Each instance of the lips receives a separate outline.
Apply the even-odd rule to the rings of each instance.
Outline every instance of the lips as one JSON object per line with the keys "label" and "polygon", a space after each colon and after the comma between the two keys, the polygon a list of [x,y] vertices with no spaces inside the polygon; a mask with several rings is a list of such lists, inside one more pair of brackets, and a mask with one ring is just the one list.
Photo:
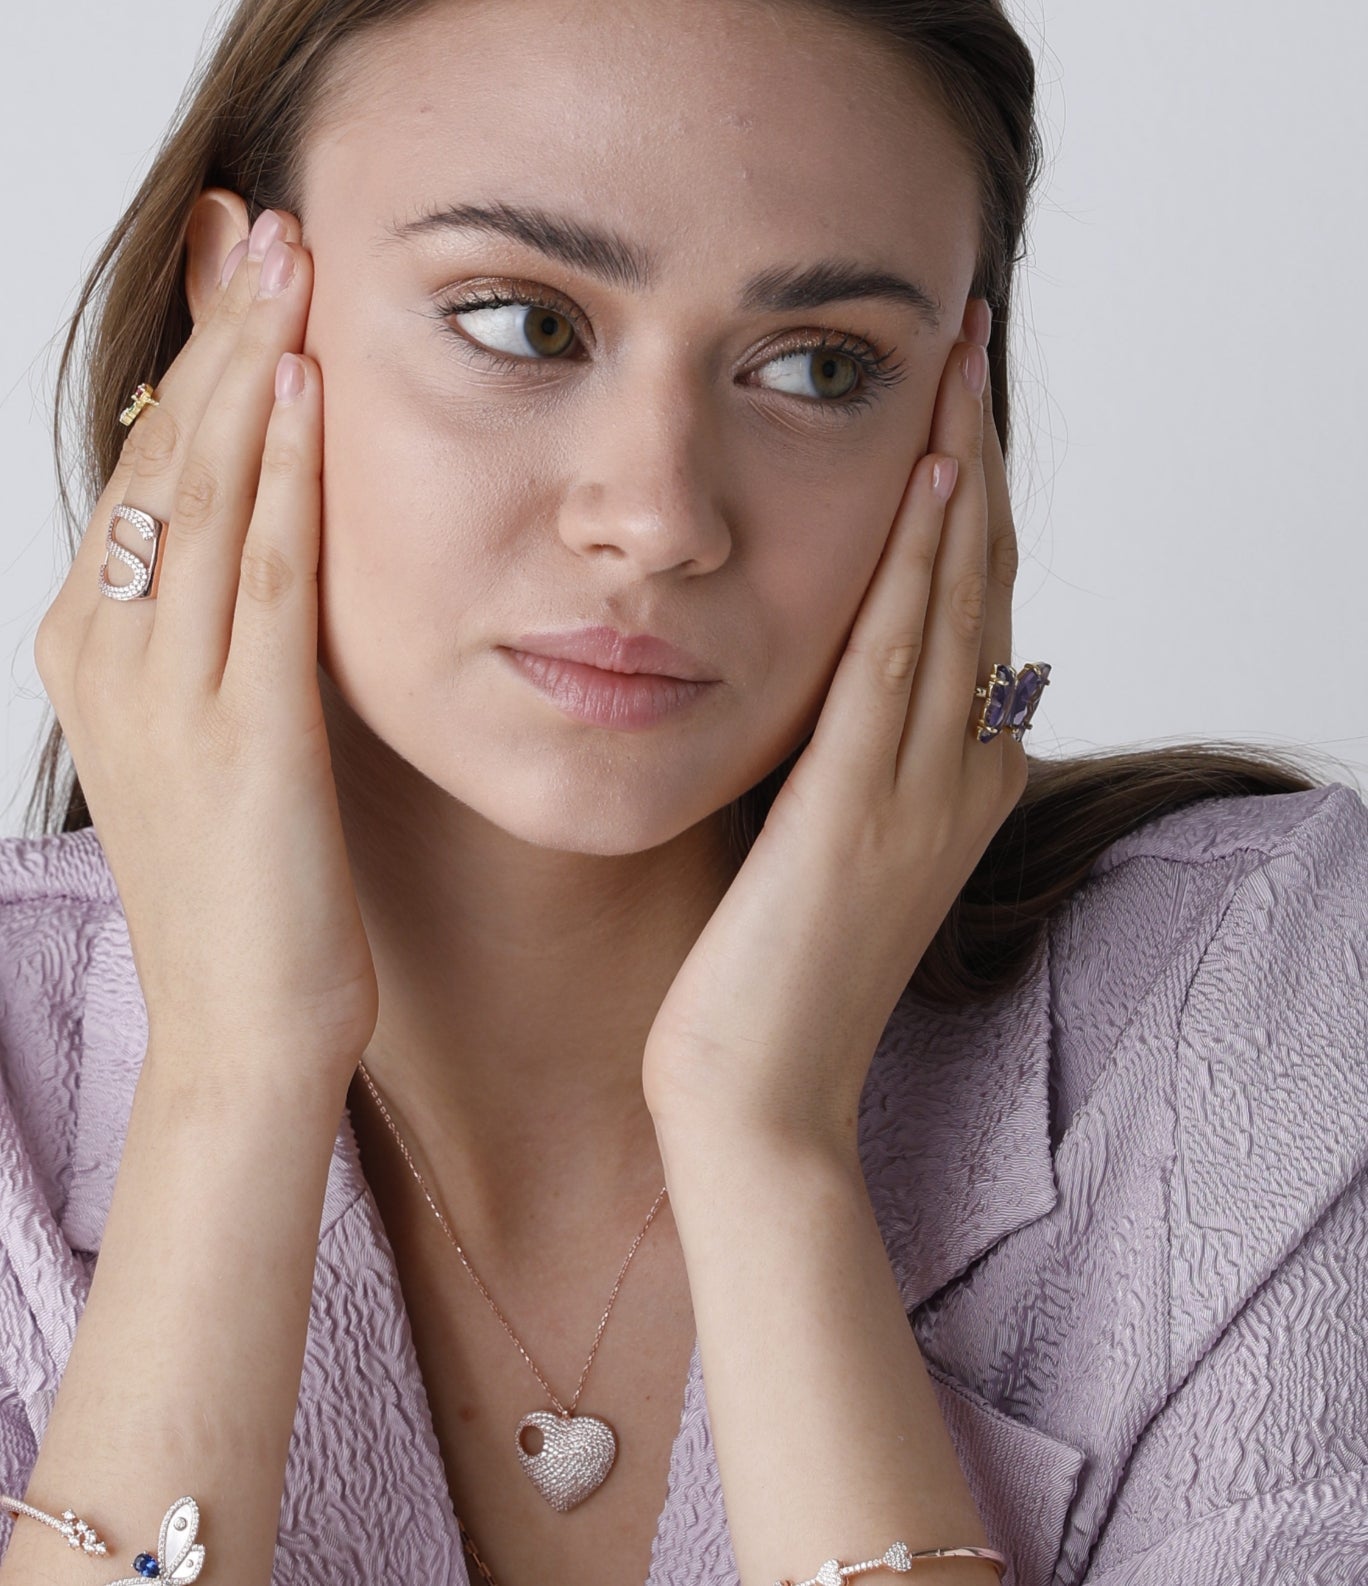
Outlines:
{"label": "lips", "polygon": [[699,681],[652,673],[626,674],[559,657],[547,656],[500,646],[509,664],[567,716],[600,728],[635,730],[651,728],[693,707],[721,685],[716,681]]}
{"label": "lips", "polygon": [[508,647],[525,653],[574,661],[607,671],[627,674],[646,673],[658,676],[694,681],[715,681],[707,668],[697,657],[659,637],[649,634],[627,635],[605,625],[563,631],[528,633],[516,638]]}

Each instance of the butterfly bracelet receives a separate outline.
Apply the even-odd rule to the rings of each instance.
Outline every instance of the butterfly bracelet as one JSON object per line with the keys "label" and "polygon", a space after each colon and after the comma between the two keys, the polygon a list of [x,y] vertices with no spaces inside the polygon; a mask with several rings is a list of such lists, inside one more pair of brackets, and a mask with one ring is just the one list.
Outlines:
{"label": "butterfly bracelet", "polygon": [[[199,1523],[199,1507],[192,1497],[184,1496],[174,1501],[162,1519],[156,1553],[140,1552],[133,1561],[135,1575],[110,1582],[107,1586],[143,1586],[147,1580],[161,1580],[173,1586],[184,1586],[198,1577],[204,1564],[205,1547],[195,1541]],[[0,1494],[0,1506],[41,1521],[65,1535],[69,1546],[80,1549],[92,1556],[105,1555],[109,1549],[93,1528],[68,1508],[59,1519],[15,1498]]]}

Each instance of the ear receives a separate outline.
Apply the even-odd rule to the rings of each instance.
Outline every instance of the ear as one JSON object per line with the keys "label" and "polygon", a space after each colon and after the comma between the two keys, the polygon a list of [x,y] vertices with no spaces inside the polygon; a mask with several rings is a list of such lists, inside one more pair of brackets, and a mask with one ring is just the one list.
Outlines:
{"label": "ear", "polygon": [[247,205],[239,195],[226,188],[216,187],[203,189],[192,207],[185,235],[185,292],[193,320],[197,325],[209,311],[218,296],[221,271],[228,254],[238,242],[247,238],[250,228]]}

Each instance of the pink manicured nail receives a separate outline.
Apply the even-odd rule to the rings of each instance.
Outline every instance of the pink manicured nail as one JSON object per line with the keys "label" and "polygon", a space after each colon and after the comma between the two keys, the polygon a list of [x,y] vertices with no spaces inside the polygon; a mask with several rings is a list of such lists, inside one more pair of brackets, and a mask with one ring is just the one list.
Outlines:
{"label": "pink manicured nail", "polygon": [[294,257],[287,244],[281,241],[276,241],[271,244],[262,263],[258,283],[258,297],[270,297],[279,294],[291,280],[295,269]]}
{"label": "pink manicured nail", "polygon": [[933,492],[940,501],[947,501],[953,491],[958,475],[958,460],[952,457],[938,460],[933,469],[932,484]]}
{"label": "pink manicured nail", "polygon": [[985,298],[975,298],[966,317],[966,334],[969,339],[986,348],[991,337],[992,319],[991,307]]}
{"label": "pink manicured nail", "polygon": [[966,384],[974,396],[981,397],[985,388],[988,372],[988,361],[986,352],[981,346],[975,345],[962,357],[962,373]]}
{"label": "pink manicured nail", "polygon": [[266,210],[258,218],[250,230],[248,256],[254,260],[260,260],[264,258],[270,246],[283,232],[283,223],[274,211]]}
{"label": "pink manicured nail", "polygon": [[239,264],[247,251],[248,241],[244,239],[234,246],[226,257],[221,274],[220,285],[226,287],[231,280]]}
{"label": "pink manicured nail", "polygon": [[275,393],[277,402],[284,404],[291,402],[302,394],[305,381],[303,362],[296,356],[288,352],[281,355],[277,365],[275,376]]}

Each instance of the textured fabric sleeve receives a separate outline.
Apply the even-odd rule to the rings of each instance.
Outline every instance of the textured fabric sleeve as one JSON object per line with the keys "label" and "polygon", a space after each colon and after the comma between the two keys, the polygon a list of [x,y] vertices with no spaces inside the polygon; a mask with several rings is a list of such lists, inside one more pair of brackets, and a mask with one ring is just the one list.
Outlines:
{"label": "textured fabric sleeve", "polygon": [[[0,1493],[23,1500],[37,1456],[37,1445],[24,1390],[42,1389],[50,1375],[50,1366],[34,1316],[4,1244],[0,1241]],[[0,1201],[8,1211],[17,1201],[17,1185],[13,1175],[5,1172],[0,1150]],[[0,1561],[4,1558],[18,1516],[0,1506]],[[0,1087],[0,1138],[12,1120]]]}
{"label": "textured fabric sleeve", "polygon": [[[58,1361],[65,1359],[85,1281],[80,1262],[66,1239],[61,1219],[68,1195],[80,1075],[81,1027],[89,944],[109,906],[87,894],[78,860],[90,868],[88,838],[0,839],[0,1492],[23,1498],[59,1381]],[[29,1523],[0,1508],[0,1557],[6,1549],[15,1523]]]}
{"label": "textured fabric sleeve", "polygon": [[1180,1020],[1174,1095],[1174,1166],[1168,1183],[1170,1395],[1138,1439],[1079,1586],[1368,1586],[1368,808],[1347,790],[1327,800],[1236,885],[1187,993]]}
{"label": "textured fabric sleeve", "polygon": [[[34,1201],[36,1178],[7,1095],[4,1050],[0,1047],[0,1492],[22,1500],[38,1456],[28,1400],[49,1390],[53,1376],[50,1357],[23,1282],[11,1256],[16,1245],[29,1249],[24,1237],[34,1225],[23,1213]],[[0,1506],[0,1560],[5,1554],[18,1516]]]}
{"label": "textured fabric sleeve", "polygon": [[1148,1428],[1137,1447],[1084,1581],[1087,1586],[1365,1586],[1368,1575],[1368,1182],[1361,1177],[1250,1301]]}
{"label": "textured fabric sleeve", "polygon": [[[28,1420],[18,1394],[10,1384],[0,1377],[0,1492],[22,1500],[38,1455]],[[0,1560],[4,1559],[13,1527],[19,1518],[7,1509],[0,1508]]]}

